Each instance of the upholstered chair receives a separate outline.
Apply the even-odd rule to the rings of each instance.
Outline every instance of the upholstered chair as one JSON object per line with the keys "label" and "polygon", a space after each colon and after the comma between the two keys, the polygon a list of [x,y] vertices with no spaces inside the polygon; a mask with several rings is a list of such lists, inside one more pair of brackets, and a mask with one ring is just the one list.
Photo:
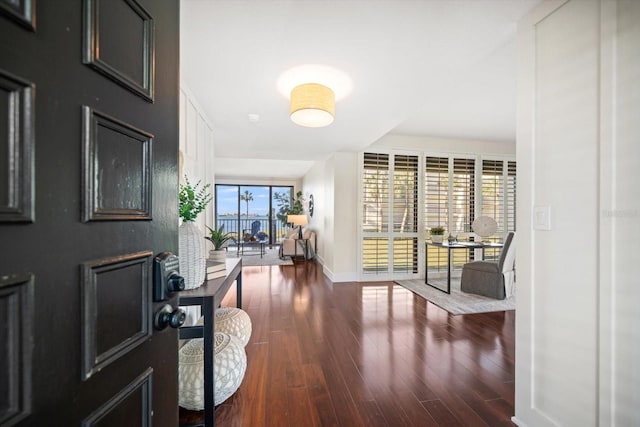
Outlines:
{"label": "upholstered chair", "polygon": [[512,295],[514,286],[514,280],[515,274],[514,270],[515,256],[515,233],[509,232],[506,237],[498,261],[475,261],[468,263],[463,266],[461,281],[461,291],[476,294],[498,299],[504,299]]}

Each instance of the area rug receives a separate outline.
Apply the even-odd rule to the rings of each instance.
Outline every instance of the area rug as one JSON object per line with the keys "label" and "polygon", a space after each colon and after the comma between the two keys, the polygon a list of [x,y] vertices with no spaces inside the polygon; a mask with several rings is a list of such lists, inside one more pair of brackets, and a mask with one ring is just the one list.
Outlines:
{"label": "area rug", "polygon": [[[294,265],[290,257],[286,257],[283,260],[278,257],[279,248],[267,248],[265,253],[262,258],[260,255],[259,250],[255,249],[245,250],[244,255],[241,255],[243,267],[248,266],[259,266],[282,265]],[[237,258],[237,252],[234,248],[230,248],[227,254],[227,258]]]}
{"label": "area rug", "polygon": [[431,287],[425,284],[423,280],[399,280],[394,282],[444,309],[450,313],[456,315],[511,310],[515,310],[515,295],[503,300],[497,300],[477,295],[461,292],[459,280],[452,280],[451,287],[451,294],[447,294]]}

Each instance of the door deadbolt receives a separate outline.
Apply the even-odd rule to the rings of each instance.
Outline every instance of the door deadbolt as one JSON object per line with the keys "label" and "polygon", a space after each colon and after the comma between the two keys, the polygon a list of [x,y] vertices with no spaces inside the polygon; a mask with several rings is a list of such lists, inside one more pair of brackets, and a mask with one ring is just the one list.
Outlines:
{"label": "door deadbolt", "polygon": [[175,292],[185,290],[185,285],[184,278],[180,275],[179,268],[179,260],[177,256],[169,252],[162,252],[154,258],[154,273],[153,282],[154,301],[165,301],[170,298],[171,294]]}

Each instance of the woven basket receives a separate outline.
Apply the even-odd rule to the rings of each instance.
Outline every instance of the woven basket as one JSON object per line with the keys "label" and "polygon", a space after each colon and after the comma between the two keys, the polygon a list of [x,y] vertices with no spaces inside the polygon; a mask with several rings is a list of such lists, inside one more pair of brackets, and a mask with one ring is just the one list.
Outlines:
{"label": "woven basket", "polygon": [[201,286],[204,282],[206,271],[206,243],[203,232],[192,222],[184,222],[179,228],[179,262],[180,272],[185,281],[185,289],[193,289]]}
{"label": "woven basket", "polygon": [[[244,348],[237,338],[223,333],[215,333],[214,338],[215,357],[214,362],[214,374],[215,406],[222,403],[237,391],[245,375],[247,363],[246,354]],[[179,365],[178,369],[179,377],[179,405],[190,410],[204,410],[204,360],[203,339],[192,339],[179,350]]]}
{"label": "woven basket", "polygon": [[[222,307],[215,310],[215,332],[222,332],[236,337],[246,347],[252,332],[252,324],[249,315],[242,309],[231,307]],[[204,321],[203,316],[198,320],[197,325],[202,325]]]}

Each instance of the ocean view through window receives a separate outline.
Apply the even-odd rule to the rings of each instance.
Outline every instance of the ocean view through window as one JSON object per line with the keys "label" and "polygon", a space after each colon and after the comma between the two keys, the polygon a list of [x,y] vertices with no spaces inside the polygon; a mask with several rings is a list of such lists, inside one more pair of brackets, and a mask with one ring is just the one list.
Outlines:
{"label": "ocean view through window", "polygon": [[270,245],[279,242],[284,234],[286,225],[277,220],[276,215],[278,205],[274,198],[275,193],[286,194],[293,197],[293,186],[287,186],[229,185],[225,184],[216,184],[215,205],[216,229],[223,225],[226,232],[234,233],[237,240],[243,239],[244,235],[251,230],[251,224],[255,221],[260,221],[259,235],[267,240]]}

